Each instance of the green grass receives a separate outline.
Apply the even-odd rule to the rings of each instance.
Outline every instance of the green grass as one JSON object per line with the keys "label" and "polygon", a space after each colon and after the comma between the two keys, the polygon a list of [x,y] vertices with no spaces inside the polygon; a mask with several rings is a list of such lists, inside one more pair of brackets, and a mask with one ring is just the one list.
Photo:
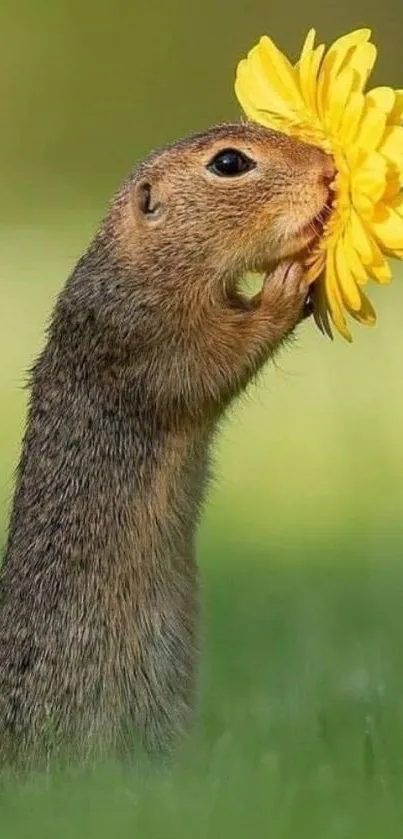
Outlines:
{"label": "green grass", "polygon": [[[259,839],[373,839],[403,836],[403,579],[401,513],[403,501],[403,393],[401,382],[403,288],[397,279],[392,289],[371,292],[381,316],[376,332],[357,327],[354,347],[328,343],[306,324],[294,350],[287,352],[225,424],[217,457],[216,478],[199,541],[205,611],[198,721],[189,740],[181,746],[170,768],[156,770],[141,766],[130,774],[115,766],[101,766],[88,773],[40,777],[21,787],[10,781],[0,787],[0,839],[139,837],[143,839]],[[43,326],[54,296],[91,232],[93,222],[78,215],[60,227],[8,229],[0,257],[1,276],[8,279],[2,288],[0,472],[0,502],[4,527],[25,412],[26,394],[20,390],[25,371],[42,342]]]}
{"label": "green grass", "polygon": [[[359,562],[345,540],[333,549],[332,561],[325,566],[298,555],[298,565],[249,562],[248,557],[234,555],[221,573],[207,557],[204,570],[205,604],[205,647],[202,670],[200,713],[194,733],[179,752],[171,768],[156,770],[143,767],[131,774],[113,766],[103,766],[84,774],[38,778],[21,789],[9,783],[0,797],[0,835],[6,839],[79,837],[140,836],[144,839],[239,839],[246,837],[329,839],[336,837],[402,837],[403,811],[402,787],[403,773],[403,639],[401,613],[403,570],[391,544],[388,559],[381,565],[376,556],[362,556]],[[223,539],[221,550],[229,550]]]}

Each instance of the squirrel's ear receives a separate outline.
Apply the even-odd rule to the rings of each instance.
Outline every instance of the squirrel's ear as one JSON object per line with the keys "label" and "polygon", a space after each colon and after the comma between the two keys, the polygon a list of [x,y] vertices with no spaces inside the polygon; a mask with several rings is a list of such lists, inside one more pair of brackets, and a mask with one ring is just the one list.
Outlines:
{"label": "squirrel's ear", "polygon": [[158,220],[163,214],[164,210],[164,206],[158,195],[158,188],[145,179],[136,184],[134,192],[134,203],[141,214],[151,221]]}

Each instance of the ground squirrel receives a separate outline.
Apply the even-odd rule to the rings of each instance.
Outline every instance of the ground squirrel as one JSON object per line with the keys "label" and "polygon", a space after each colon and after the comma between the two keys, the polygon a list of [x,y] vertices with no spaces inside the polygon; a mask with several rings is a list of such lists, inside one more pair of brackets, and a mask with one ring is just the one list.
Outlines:
{"label": "ground squirrel", "polygon": [[[209,445],[219,417],[302,319],[308,289],[296,258],[315,235],[315,222],[328,200],[334,166],[321,150],[254,125],[222,125],[151,154],[121,186],[97,235],[67,281],[53,311],[46,344],[31,373],[31,398],[0,585],[0,755],[25,766],[40,759],[52,739],[82,758],[92,752],[120,754],[132,749],[132,732],[151,750],[169,747],[176,734],[188,725],[194,703],[198,640],[198,604],[195,534],[208,476]],[[242,297],[238,281],[247,270],[268,272],[261,292],[250,301]]]}

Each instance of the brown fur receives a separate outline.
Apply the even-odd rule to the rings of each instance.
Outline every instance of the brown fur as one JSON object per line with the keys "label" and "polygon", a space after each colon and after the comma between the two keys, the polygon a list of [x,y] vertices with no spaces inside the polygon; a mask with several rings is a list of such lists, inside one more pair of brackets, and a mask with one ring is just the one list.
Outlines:
{"label": "brown fur", "polygon": [[[214,428],[231,400],[243,389],[299,322],[307,293],[299,267],[277,267],[253,302],[242,300],[236,284],[245,269],[268,270],[275,262],[298,253],[313,234],[305,228],[326,202],[329,163],[321,151],[249,125],[225,125],[180,142],[149,157],[123,184],[98,234],[68,280],[53,313],[46,346],[32,372],[29,414],[18,474],[0,590],[0,755],[25,767],[41,760],[51,746],[70,747],[75,755],[130,753],[133,732],[150,750],[165,748],[189,723],[195,699],[198,604],[195,534],[208,476],[208,452]],[[206,165],[218,149],[237,147],[257,160],[256,170],[239,178],[221,179],[206,171]],[[143,215],[140,201],[146,187],[161,210],[152,219]]]}

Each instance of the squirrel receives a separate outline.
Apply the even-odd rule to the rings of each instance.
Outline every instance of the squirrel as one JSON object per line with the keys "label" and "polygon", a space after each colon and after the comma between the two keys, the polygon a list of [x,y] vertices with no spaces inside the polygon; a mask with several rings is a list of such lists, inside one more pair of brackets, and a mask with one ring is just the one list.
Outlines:
{"label": "squirrel", "polygon": [[[26,768],[46,759],[54,744],[58,754],[70,749],[76,760],[92,755],[131,755],[134,741],[151,753],[169,752],[180,733],[189,730],[196,706],[199,645],[199,601],[195,537],[209,477],[209,454],[216,427],[228,407],[309,313],[309,289],[299,257],[318,233],[316,222],[327,203],[334,170],[332,161],[321,149],[249,123],[221,125],[172,144],[146,158],[122,184],[91,244],[78,262],[57,299],[48,328],[47,341],[30,373],[30,401],[0,582],[0,760]],[[261,291],[250,300],[241,293],[240,280],[247,271],[266,272]]]}

